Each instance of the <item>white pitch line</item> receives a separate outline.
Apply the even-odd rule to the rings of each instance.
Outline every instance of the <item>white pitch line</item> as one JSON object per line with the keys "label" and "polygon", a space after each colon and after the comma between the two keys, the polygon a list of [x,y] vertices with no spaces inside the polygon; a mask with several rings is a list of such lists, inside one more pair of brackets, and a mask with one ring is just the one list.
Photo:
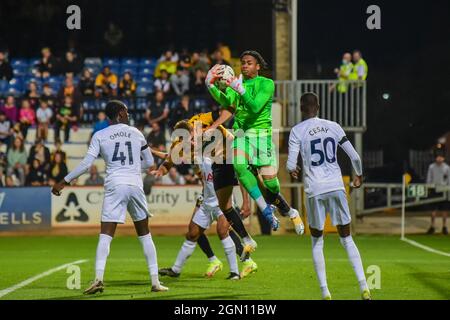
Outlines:
{"label": "white pitch line", "polygon": [[422,249],[426,251],[441,255],[445,256],[450,257],[450,253],[448,253],[438,250],[432,248],[421,244],[415,241],[411,240],[407,238],[401,238],[401,240],[406,242],[412,245]]}
{"label": "white pitch line", "polygon": [[71,265],[79,264],[87,262],[89,260],[78,260],[73,262],[62,265],[46,271],[42,273],[30,278],[23,281],[11,287],[1,290],[0,291],[0,298],[1,298],[6,295],[17,290],[30,284],[35,281],[47,276],[53,273],[66,268]]}

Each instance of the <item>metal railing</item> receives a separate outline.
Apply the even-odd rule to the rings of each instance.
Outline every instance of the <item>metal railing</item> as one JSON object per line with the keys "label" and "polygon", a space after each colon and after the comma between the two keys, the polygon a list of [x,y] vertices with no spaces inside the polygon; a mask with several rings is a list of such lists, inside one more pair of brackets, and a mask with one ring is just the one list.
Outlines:
{"label": "metal railing", "polygon": [[345,90],[338,90],[339,80],[310,80],[288,81],[275,81],[275,91],[274,102],[278,102],[283,106],[282,119],[282,128],[290,128],[302,120],[300,108],[300,98],[303,93],[308,92],[313,92],[318,95],[321,107],[319,111],[319,117],[337,122],[347,131],[360,132],[364,132],[366,128],[366,112],[367,104],[366,97],[367,85],[366,81],[347,81],[345,85]]}
{"label": "metal railing", "polygon": [[[357,211],[357,216],[361,216],[368,215],[390,209],[398,209],[402,208],[402,183],[364,183],[362,186],[362,194],[364,207]],[[411,184],[408,186],[421,186],[435,191],[436,193],[434,197],[429,197],[423,198],[419,195],[412,197],[407,197],[405,203],[405,207],[411,207],[424,205],[433,203],[437,203],[448,200],[450,195],[448,192],[449,189],[445,187],[438,187],[433,184]],[[379,202],[374,204],[368,208],[367,207],[369,203],[367,198],[371,196],[370,194],[375,192],[378,192],[381,199],[381,203]]]}

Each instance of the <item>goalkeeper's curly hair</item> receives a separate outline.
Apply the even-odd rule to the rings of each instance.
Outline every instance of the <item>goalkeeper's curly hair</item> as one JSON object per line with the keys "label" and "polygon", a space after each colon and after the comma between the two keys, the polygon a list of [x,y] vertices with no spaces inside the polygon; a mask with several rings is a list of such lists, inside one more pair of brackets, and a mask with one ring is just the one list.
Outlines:
{"label": "goalkeeper's curly hair", "polygon": [[245,55],[249,55],[255,58],[263,70],[268,68],[269,67],[267,63],[260,53],[254,50],[246,50],[240,55],[240,59],[242,59]]}

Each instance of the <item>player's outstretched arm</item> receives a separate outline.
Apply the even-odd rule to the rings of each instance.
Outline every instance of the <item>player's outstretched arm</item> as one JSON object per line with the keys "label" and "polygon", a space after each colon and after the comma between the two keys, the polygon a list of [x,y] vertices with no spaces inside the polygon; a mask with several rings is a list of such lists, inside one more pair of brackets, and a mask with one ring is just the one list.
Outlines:
{"label": "player's outstretched arm", "polygon": [[356,176],[353,182],[353,183],[352,187],[357,188],[361,186],[362,182],[362,162],[359,155],[354,148],[350,141],[344,136],[339,143],[340,146],[350,158],[354,171],[355,169]]}
{"label": "player's outstretched arm", "polygon": [[275,89],[274,82],[269,79],[262,81],[258,92],[254,98],[248,90],[247,92],[243,86],[242,79],[242,73],[239,78],[235,77],[227,81],[227,85],[232,89],[238,93],[242,98],[243,103],[254,113],[259,113],[262,109],[273,96]]}
{"label": "player's outstretched arm", "polygon": [[151,167],[154,163],[154,159],[149,147],[147,146],[149,145],[146,145],[142,147],[141,152],[141,159],[142,157],[141,164],[141,169],[144,170],[145,170]]}
{"label": "player's outstretched arm", "polygon": [[215,130],[221,125],[228,120],[233,116],[233,114],[230,110],[226,109],[222,109],[220,112],[219,116],[214,121],[207,129],[204,133],[204,136],[207,137],[212,137],[214,133]]}
{"label": "player's outstretched arm", "polygon": [[167,158],[169,154],[165,152],[163,152],[153,148],[150,148],[151,151],[153,155],[159,158],[164,160],[165,159]]}

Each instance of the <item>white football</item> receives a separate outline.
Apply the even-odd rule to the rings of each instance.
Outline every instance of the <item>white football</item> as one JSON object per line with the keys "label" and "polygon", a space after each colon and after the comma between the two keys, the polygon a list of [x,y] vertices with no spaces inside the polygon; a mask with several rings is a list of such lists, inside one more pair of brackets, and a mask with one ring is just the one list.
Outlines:
{"label": "white football", "polygon": [[222,74],[220,78],[217,82],[219,89],[224,90],[226,89],[226,81],[234,77],[235,76],[234,71],[230,66],[226,65],[221,65],[221,70],[218,72],[222,72]]}

